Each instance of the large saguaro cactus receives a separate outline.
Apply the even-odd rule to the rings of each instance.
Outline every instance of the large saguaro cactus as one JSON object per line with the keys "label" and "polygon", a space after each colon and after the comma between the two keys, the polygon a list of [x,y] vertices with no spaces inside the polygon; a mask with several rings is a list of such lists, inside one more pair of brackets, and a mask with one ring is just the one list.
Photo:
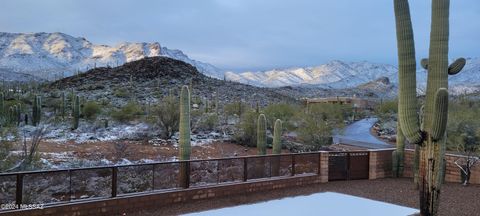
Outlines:
{"label": "large saguaro cactus", "polygon": [[428,76],[425,107],[422,118],[422,128],[417,111],[416,84],[416,64],[413,32],[409,8],[408,0],[394,0],[394,6],[396,25],[399,69],[399,119],[401,130],[409,142],[420,146],[419,182],[420,186],[420,207],[421,215],[426,216],[437,215],[442,178],[441,170],[444,162],[445,136],[448,107],[448,75],[458,73],[465,64],[465,60],[459,59],[449,67],[448,62],[449,16],[449,0],[432,0],[432,18],[430,40],[429,59],[421,62],[422,66],[428,69]]}
{"label": "large saguaro cactus", "polygon": [[80,113],[80,99],[78,95],[75,98],[74,102],[72,115],[73,117],[72,128],[73,130],[77,129],[79,125]]}
{"label": "large saguaro cactus", "polygon": [[35,96],[33,101],[32,114],[32,123],[35,127],[36,126],[40,123],[42,110],[41,109],[41,105],[42,105],[41,101],[41,97],[39,96]]}
{"label": "large saguaro cactus", "polygon": [[[275,121],[274,128],[273,142],[272,149],[272,154],[276,154],[277,155],[281,154],[281,142],[282,126],[282,122],[279,118]],[[271,162],[272,164],[272,176],[278,176],[280,172],[280,156],[277,156],[273,157]]]}
{"label": "large saguaro cactus", "polygon": [[[179,160],[189,160],[191,152],[190,133],[191,132],[190,127],[190,94],[188,86],[183,86],[181,90],[180,97],[180,110],[179,133]],[[188,171],[189,169],[189,165],[186,161],[185,163],[181,163],[180,168],[180,185],[185,188],[188,187],[189,177]]]}
{"label": "large saguaro cactus", "polygon": [[274,132],[272,149],[272,153],[275,154],[280,154],[281,152],[281,141],[282,125],[282,121],[279,119],[278,118],[275,122],[274,127]]}
{"label": "large saguaro cactus", "polygon": [[257,147],[258,155],[265,155],[266,153],[267,136],[266,133],[266,118],[264,114],[260,114],[258,118],[257,125]]}
{"label": "large saguaro cactus", "polygon": [[[267,136],[266,131],[267,126],[266,123],[266,118],[264,114],[260,114],[258,117],[257,124],[257,154],[260,155],[266,155]],[[259,178],[263,178],[265,175],[265,157],[261,157],[256,159],[255,169],[256,177]]]}

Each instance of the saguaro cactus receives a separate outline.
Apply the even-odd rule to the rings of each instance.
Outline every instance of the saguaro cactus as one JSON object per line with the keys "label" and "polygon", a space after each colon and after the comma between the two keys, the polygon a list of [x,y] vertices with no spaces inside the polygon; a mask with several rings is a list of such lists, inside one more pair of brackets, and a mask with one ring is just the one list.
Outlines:
{"label": "saguaro cactus", "polygon": [[[282,121],[279,119],[278,118],[275,122],[274,127],[274,134],[273,141],[272,154],[277,154],[277,155],[281,154],[281,143],[282,125]],[[280,157],[278,156],[273,158],[272,159],[272,176],[278,176],[280,172]]]}
{"label": "saguaro cactus", "polygon": [[274,133],[273,142],[272,153],[275,154],[280,154],[281,152],[281,141],[282,125],[282,121],[279,119],[278,118],[275,122],[274,127]]}
{"label": "saguaro cactus", "polygon": [[449,16],[449,0],[432,0],[432,18],[430,40],[429,59],[421,62],[422,66],[428,70],[428,76],[425,106],[423,116],[423,128],[421,126],[417,112],[416,83],[416,64],[413,32],[409,8],[408,0],[394,0],[394,7],[396,24],[399,70],[399,120],[402,132],[410,143],[420,146],[419,182],[420,186],[420,207],[421,215],[426,216],[437,215],[442,178],[441,170],[444,162],[445,135],[448,107],[448,75],[458,73],[463,67],[466,61],[459,59],[449,67],[448,62]]}
{"label": "saguaro cactus", "polygon": [[65,118],[66,108],[66,95],[64,91],[62,94],[61,114],[63,120]]}
{"label": "saguaro cactus", "polygon": [[77,129],[79,125],[80,113],[80,99],[78,95],[75,98],[73,108],[73,114],[72,112],[73,117],[73,121],[72,128],[73,130]]}
{"label": "saguaro cactus", "polygon": [[[257,154],[260,155],[266,155],[267,136],[266,131],[266,118],[264,114],[260,114],[258,117],[257,124]],[[255,160],[256,161],[255,166],[255,172],[256,178],[263,178],[265,173],[265,159],[264,157],[260,157]]]}
{"label": "saguaro cactus", "polygon": [[257,147],[258,155],[266,155],[266,146],[267,142],[266,127],[266,118],[264,114],[260,114],[258,118],[257,125]]}
{"label": "saguaro cactus", "polygon": [[17,107],[16,105],[16,110],[15,115],[16,113],[15,119],[16,117],[16,122],[17,126],[20,125],[21,121],[21,105],[20,103]]}
{"label": "saguaro cactus", "polygon": [[34,98],[32,110],[32,124],[35,126],[37,126],[39,123],[41,119],[41,97],[39,96],[35,96]]}
{"label": "saguaro cactus", "polygon": [[[181,90],[180,97],[180,110],[179,133],[179,160],[189,160],[191,152],[190,133],[191,132],[190,127],[190,94],[188,86],[183,86]],[[180,185],[185,188],[188,187],[189,177],[188,171],[189,169],[189,163],[182,163],[180,167]]]}
{"label": "saguaro cactus", "polygon": [[16,117],[15,119],[16,113],[15,114],[16,110],[16,105],[12,106],[9,107],[8,117],[8,121],[9,125],[13,125],[15,123]]}
{"label": "saguaro cactus", "polygon": [[0,114],[4,114],[5,110],[4,96],[3,92],[0,92]]}

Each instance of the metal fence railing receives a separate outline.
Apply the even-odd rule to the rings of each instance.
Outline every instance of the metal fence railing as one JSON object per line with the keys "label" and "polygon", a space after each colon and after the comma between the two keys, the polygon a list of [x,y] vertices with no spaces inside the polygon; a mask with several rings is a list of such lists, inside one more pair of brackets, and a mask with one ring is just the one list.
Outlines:
{"label": "metal fence railing", "polygon": [[200,187],[230,183],[246,182],[254,180],[310,174],[319,175],[321,165],[320,152],[310,152],[308,153],[294,153],[288,154],[211,159],[165,162],[84,168],[44,171],[32,171],[0,174],[0,203],[14,205],[42,203],[47,205],[88,199],[111,198],[128,194],[170,190],[179,190],[183,188]]}

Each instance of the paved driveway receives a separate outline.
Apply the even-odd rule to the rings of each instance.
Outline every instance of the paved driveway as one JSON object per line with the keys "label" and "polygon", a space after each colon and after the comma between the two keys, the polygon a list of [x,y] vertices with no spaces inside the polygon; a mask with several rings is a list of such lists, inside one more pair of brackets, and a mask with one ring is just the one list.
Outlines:
{"label": "paved driveway", "polygon": [[366,118],[353,123],[344,128],[340,134],[334,136],[334,143],[339,143],[349,145],[374,149],[388,148],[392,148],[393,146],[378,139],[370,133],[370,129],[377,120],[376,118]]}

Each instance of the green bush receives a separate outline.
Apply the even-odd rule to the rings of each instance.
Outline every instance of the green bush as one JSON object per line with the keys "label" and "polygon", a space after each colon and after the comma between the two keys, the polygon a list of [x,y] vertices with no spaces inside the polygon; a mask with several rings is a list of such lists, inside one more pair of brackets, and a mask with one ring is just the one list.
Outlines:
{"label": "green bush", "polygon": [[224,111],[227,117],[230,116],[235,116],[233,115],[241,116],[241,115],[251,109],[245,103],[239,102],[234,102],[232,103],[226,104],[224,107]]}
{"label": "green bush", "polygon": [[478,117],[478,113],[480,113],[480,106],[478,105],[478,101],[468,100],[464,100],[460,101],[449,101],[449,110],[447,126],[447,149],[452,151],[465,152],[480,153],[480,120]]}
{"label": "green bush", "polygon": [[134,102],[130,102],[124,106],[120,109],[112,112],[111,117],[116,120],[120,122],[128,122],[133,120],[137,118],[137,116],[142,115],[142,111],[140,107],[135,103]]}
{"label": "green bush", "polygon": [[213,130],[217,126],[219,122],[219,118],[217,114],[215,113],[206,113],[202,115],[199,122],[198,128],[205,130]]}
{"label": "green bush", "polygon": [[122,98],[128,98],[130,95],[129,91],[125,88],[119,88],[115,90],[113,94],[114,94],[114,96]]}
{"label": "green bush", "polygon": [[248,146],[252,147],[256,147],[256,131],[258,114],[254,111],[250,110],[245,113],[242,117],[237,129],[234,134],[234,139],[237,143]]}
{"label": "green bush", "polygon": [[281,103],[279,104],[272,104],[266,107],[264,110],[267,120],[267,125],[270,130],[272,130],[272,128],[276,120],[278,119],[282,120],[283,127],[288,129],[292,127],[291,124],[291,119],[294,117],[295,113],[301,110],[301,108],[289,104]]}
{"label": "green bush", "polygon": [[101,109],[99,105],[96,102],[90,101],[83,105],[82,113],[84,117],[85,118],[89,120],[95,120],[97,116],[101,111]]}
{"label": "green bush", "polygon": [[10,168],[14,165],[15,159],[11,157],[10,152],[14,150],[13,146],[15,141],[10,141],[5,139],[5,137],[14,135],[12,136],[18,137],[17,131],[16,127],[14,127],[8,128],[4,127],[0,129],[0,159],[1,157],[0,164],[0,172]]}
{"label": "green bush", "polygon": [[398,113],[398,100],[390,100],[386,101],[383,101],[376,106],[374,111],[377,116],[378,117],[382,119],[390,117]]}
{"label": "green bush", "polygon": [[179,101],[177,97],[173,96],[165,96],[162,100],[158,106],[154,108],[154,112],[158,119],[158,124],[162,129],[161,137],[166,139],[171,137],[175,131],[178,131],[179,121],[180,116],[179,107]]}
{"label": "green bush", "polygon": [[345,121],[351,116],[352,108],[350,105],[333,104],[312,104],[308,107],[308,111],[297,112],[295,117],[296,125],[296,131],[298,135],[298,140],[304,144],[312,146],[310,149],[316,150],[320,149],[320,147],[332,144],[332,137],[334,129],[342,129],[345,125]]}

